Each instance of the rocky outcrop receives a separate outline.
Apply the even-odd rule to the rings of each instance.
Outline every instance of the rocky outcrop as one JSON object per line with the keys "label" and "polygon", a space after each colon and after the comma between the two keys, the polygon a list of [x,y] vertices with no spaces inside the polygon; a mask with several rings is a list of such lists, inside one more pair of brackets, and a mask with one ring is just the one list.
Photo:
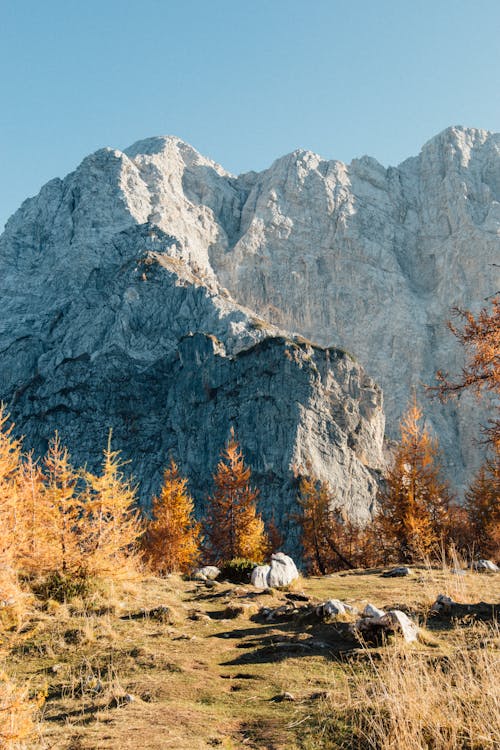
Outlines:
{"label": "rocky outcrop", "polygon": [[3,309],[0,332],[0,390],[27,445],[41,455],[56,428],[78,464],[96,465],[109,429],[113,428],[113,446],[122,449],[146,503],[159,485],[163,468],[172,454],[185,474],[201,509],[222,447],[234,425],[261,494],[263,513],[289,524],[296,496],[297,475],[305,472],[307,463],[335,488],[339,502],[354,518],[368,518],[373,503],[381,464],[384,422],[381,391],[357,363],[341,350],[321,348],[270,325],[218,292],[216,283],[175,256],[177,240],[149,221],[139,225],[131,212],[131,202],[120,201],[121,183],[132,184],[136,212],[146,200],[125,157],[105,151],[89,159],[76,174],[46,186],[39,198],[25,203],[0,239],[0,293]]}
{"label": "rocky outcrop", "polygon": [[[436,368],[459,370],[462,353],[445,326],[452,305],[477,306],[500,288],[498,271],[500,211],[500,135],[452,127],[425,145],[420,155],[388,170],[366,156],[347,165],[301,150],[277,160],[267,171],[235,177],[173,136],[142,141],[123,152],[106,148],[86,158],[73,174],[50,182],[11,218],[0,241],[0,392],[35,450],[42,450],[51,431],[58,426],[79,460],[90,460],[112,424],[117,447],[127,446],[145,495],[156,486],[168,451],[174,451],[192,477],[194,491],[201,495],[231,422],[235,424],[249,459],[278,506],[290,497],[290,467],[310,460],[318,474],[336,485],[342,501],[355,516],[365,516],[373,498],[373,471],[381,468],[381,394],[362,366],[385,387],[389,437],[397,437],[397,423],[412,387],[431,382]],[[466,395],[458,405],[425,404],[430,424],[440,437],[449,471],[459,486],[478,460],[475,438],[485,413]],[[286,334],[283,329],[298,331],[319,346]],[[352,351],[361,367],[337,347]]]}

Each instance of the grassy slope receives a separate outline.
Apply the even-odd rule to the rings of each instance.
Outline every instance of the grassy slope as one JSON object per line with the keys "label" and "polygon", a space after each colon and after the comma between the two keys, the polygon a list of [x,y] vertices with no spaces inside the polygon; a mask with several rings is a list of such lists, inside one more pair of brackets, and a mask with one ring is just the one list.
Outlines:
{"label": "grassy slope", "polygon": [[[261,606],[277,606],[284,601],[284,593],[258,594],[249,587],[221,583],[211,587],[173,577],[125,584],[95,594],[90,601],[31,608],[19,632],[10,634],[2,649],[7,670],[19,683],[30,679],[33,689],[47,688],[42,727],[45,746],[58,749],[129,748],[192,750],[210,747],[288,749],[333,747],[317,728],[324,719],[325,702],[317,696],[341,686],[357,661],[363,662],[364,655],[346,635],[344,629],[329,625],[251,620],[250,616]],[[362,607],[367,600],[381,607],[400,606],[424,622],[430,606],[438,593],[448,594],[458,601],[500,603],[500,575],[469,574],[462,578],[440,570],[421,570],[406,579],[382,579],[377,573],[341,574],[304,580],[297,586],[317,602],[334,597]],[[453,650],[476,645],[475,630],[468,625],[453,627],[443,619],[428,622],[432,632],[422,644],[406,647],[427,654],[449,656]],[[163,622],[136,614],[161,604],[171,609]],[[235,602],[248,604],[248,609],[236,618],[227,618],[226,606]],[[296,700],[279,700],[284,692],[290,692]],[[135,698],[129,703],[124,699],[127,693]]]}

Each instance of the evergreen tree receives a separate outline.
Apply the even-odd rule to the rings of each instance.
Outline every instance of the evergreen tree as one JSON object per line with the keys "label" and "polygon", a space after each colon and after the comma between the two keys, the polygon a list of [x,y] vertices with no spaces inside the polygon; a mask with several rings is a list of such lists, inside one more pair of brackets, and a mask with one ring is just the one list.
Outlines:
{"label": "evergreen tree", "polygon": [[187,479],[181,477],[176,464],[172,459],[169,468],[165,469],[163,483],[159,496],[153,498],[152,519],[148,524],[145,539],[145,551],[148,562],[152,569],[161,575],[173,572],[188,572],[195,566],[200,554],[200,542],[201,526],[194,518],[194,503],[187,490]]}
{"label": "evergreen tree", "polygon": [[262,519],[258,513],[256,506],[258,491],[250,486],[251,469],[245,466],[243,456],[235,436],[233,428],[231,428],[230,437],[226,445],[214,476],[215,489],[208,501],[208,510],[205,525],[209,556],[216,562],[228,561],[237,558],[245,558],[258,562],[262,561],[268,544]]}
{"label": "evergreen tree", "polygon": [[451,497],[447,483],[442,478],[437,444],[422,424],[422,411],[414,398],[401,422],[401,441],[396,451],[393,465],[386,478],[385,486],[379,495],[380,509],[376,524],[380,530],[381,544],[385,551],[388,561],[411,562],[430,553],[434,545],[443,538],[448,527],[448,513]]}

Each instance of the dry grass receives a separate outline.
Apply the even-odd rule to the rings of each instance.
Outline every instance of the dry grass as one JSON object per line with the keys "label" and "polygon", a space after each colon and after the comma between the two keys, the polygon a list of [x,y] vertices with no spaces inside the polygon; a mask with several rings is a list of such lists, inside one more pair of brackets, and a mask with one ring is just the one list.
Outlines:
{"label": "dry grass", "polygon": [[[484,722],[494,728],[495,686],[498,681],[498,633],[467,619],[457,624],[438,617],[428,623],[432,636],[401,650],[397,645],[364,650],[349,637],[347,623],[320,624],[296,619],[268,622],[254,613],[261,607],[277,607],[285,603],[288,592],[257,593],[251,586],[186,581],[174,576],[165,580],[157,579],[96,583],[88,593],[61,604],[54,600],[33,602],[20,627],[5,634],[4,647],[9,674],[17,685],[29,685],[31,699],[47,685],[47,698],[43,711],[44,746],[59,750],[84,750],[145,747],[149,750],[205,750],[216,746],[224,750],[316,750],[320,748],[455,748],[465,750],[490,750],[491,744],[471,744],[463,727],[475,727],[478,738]],[[300,580],[292,589],[302,589],[314,603],[336,597],[361,608],[368,600],[380,607],[403,607],[423,625],[438,593],[466,601],[500,602],[500,576],[472,574],[459,578],[446,569],[422,568],[406,579],[387,579],[372,571]],[[432,722],[437,716],[451,741],[462,742],[462,735],[451,736],[451,730],[463,733],[463,744],[418,744],[417,719],[422,723],[422,742],[435,731]],[[369,744],[365,734],[377,739],[376,731],[394,739],[392,745]],[[294,701],[279,700],[286,691],[293,695]],[[473,697],[470,708],[464,699]]]}
{"label": "dry grass", "polygon": [[29,695],[28,687],[19,688],[4,672],[0,676],[0,747],[4,750],[23,750],[38,747],[38,729],[36,721],[36,716],[43,701],[43,694],[41,693],[32,700]]}
{"label": "dry grass", "polygon": [[350,668],[332,687],[332,693],[316,717],[318,726],[325,739],[325,746],[346,749],[399,750],[406,747],[415,750],[495,750],[500,744],[500,659],[498,629],[484,626],[476,626],[474,635],[489,646],[483,648],[458,650],[446,657],[434,656],[396,647],[388,648],[376,661],[371,658],[362,668]]}

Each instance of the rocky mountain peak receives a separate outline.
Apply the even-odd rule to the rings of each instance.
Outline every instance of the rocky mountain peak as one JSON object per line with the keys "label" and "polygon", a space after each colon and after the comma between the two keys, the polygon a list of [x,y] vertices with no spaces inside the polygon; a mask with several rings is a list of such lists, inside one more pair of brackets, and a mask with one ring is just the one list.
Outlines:
{"label": "rocky mountain peak", "polygon": [[[291,492],[279,451],[289,458],[320,456],[315,464],[323,477],[334,476],[345,504],[365,514],[375,495],[373,473],[381,467],[381,396],[372,421],[349,421],[329,400],[332,389],[319,374],[324,361],[341,361],[322,352],[348,350],[360,361],[345,382],[354,414],[359,414],[365,371],[384,387],[388,436],[397,437],[398,421],[413,388],[420,389],[429,423],[441,440],[449,472],[460,486],[479,461],[479,450],[474,441],[485,414],[466,396],[458,406],[427,403],[421,383],[432,383],[437,368],[459,371],[463,355],[444,325],[454,305],[477,308],[500,287],[498,260],[500,248],[500,134],[454,127],[432,138],[417,156],[388,169],[366,155],[348,165],[300,149],[275,161],[269,169],[235,177],[173,135],[142,140],[124,151],[103,148],[85,159],[71,175],[50,182],[11,217],[0,240],[0,291],[4,308],[0,331],[0,388],[22,430],[41,448],[54,426],[78,435],[78,450],[90,453],[108,427],[119,421],[122,446],[128,444],[139,477],[158,476],[165,452],[174,448],[203,483],[228,428],[222,421],[239,423],[261,473],[280,477],[280,498]],[[286,423],[294,444],[285,450],[285,434],[276,422],[271,461],[262,452],[263,426],[250,412],[253,388],[267,398],[266,425],[294,413],[293,425]],[[195,397],[175,384],[180,360],[201,369]],[[286,344],[289,330],[320,344],[308,354]],[[287,381],[289,356],[300,379],[306,374],[307,387]],[[221,414],[214,440],[202,437],[219,409]],[[178,405],[164,416],[173,393],[187,404],[181,417]],[[181,430],[200,432],[201,446],[194,449]],[[206,359],[207,335],[220,342]],[[156,466],[143,458],[153,440]],[[368,441],[354,435],[373,436],[373,455],[369,457]],[[270,338],[279,342],[269,348],[253,346]],[[186,389],[192,375],[183,368],[182,376]],[[357,478],[351,487],[344,471]],[[187,340],[190,356],[180,354]],[[333,380],[344,377],[336,366]],[[131,394],[128,382],[142,397]]]}

